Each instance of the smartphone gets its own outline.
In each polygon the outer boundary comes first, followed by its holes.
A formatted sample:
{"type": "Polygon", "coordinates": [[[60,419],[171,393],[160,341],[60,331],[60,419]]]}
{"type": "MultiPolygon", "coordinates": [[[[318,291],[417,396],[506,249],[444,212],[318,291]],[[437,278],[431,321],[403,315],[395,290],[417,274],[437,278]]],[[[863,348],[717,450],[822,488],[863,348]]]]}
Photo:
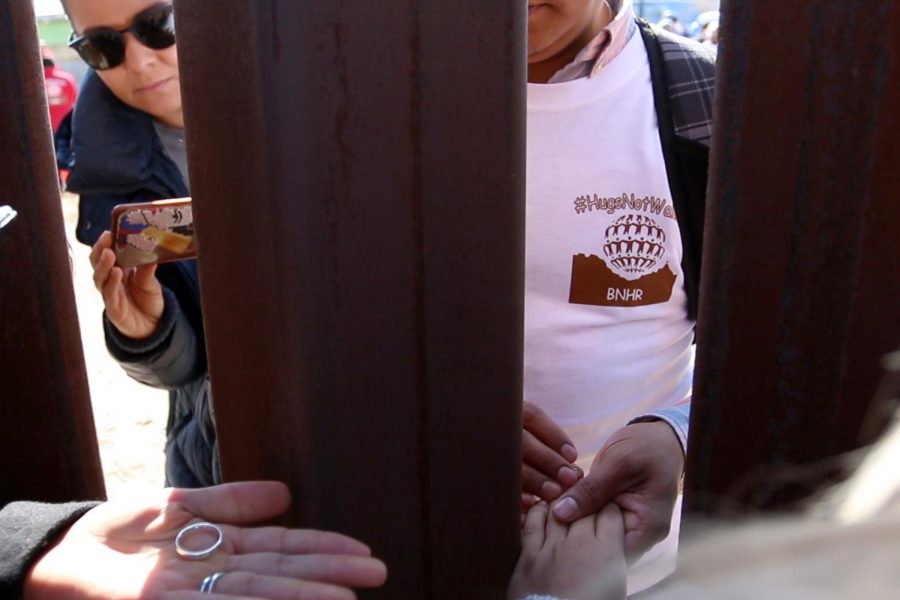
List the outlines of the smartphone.
{"type": "Polygon", "coordinates": [[[180,198],[146,203],[119,205],[112,210],[112,225],[113,247],[117,265],[124,268],[194,258],[196,254],[191,198],[180,198]]]}

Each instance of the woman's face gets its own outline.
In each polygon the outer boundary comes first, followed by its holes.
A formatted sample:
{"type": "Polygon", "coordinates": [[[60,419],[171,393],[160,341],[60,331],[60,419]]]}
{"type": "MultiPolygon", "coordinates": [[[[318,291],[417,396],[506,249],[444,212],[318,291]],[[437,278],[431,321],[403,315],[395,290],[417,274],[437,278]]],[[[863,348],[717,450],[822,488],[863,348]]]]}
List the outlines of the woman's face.
{"type": "MultiPolygon", "coordinates": [[[[154,50],[143,45],[129,32],[124,34],[125,46],[125,60],[121,65],[105,70],[97,71],[98,76],[121,101],[150,115],[164,124],[174,127],[183,128],[183,120],[176,47],[154,50]]],[[[108,28],[122,30],[132,25],[135,15],[152,6],[159,4],[159,0],[68,0],[67,4],[73,27],[79,35],[96,28],[108,28]]]]}

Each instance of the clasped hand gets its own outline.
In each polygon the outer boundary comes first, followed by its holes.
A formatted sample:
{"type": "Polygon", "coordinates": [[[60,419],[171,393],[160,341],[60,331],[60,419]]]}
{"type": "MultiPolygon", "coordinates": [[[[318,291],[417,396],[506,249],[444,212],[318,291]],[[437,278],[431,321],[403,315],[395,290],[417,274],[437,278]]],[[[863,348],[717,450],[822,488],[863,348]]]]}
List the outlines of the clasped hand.
{"type": "Polygon", "coordinates": [[[598,513],[611,501],[621,509],[625,527],[624,544],[629,560],[635,560],[668,535],[684,463],[684,455],[679,441],[671,427],[663,421],[644,422],[628,425],[614,433],[594,458],[588,474],[583,477],[574,465],[577,455],[574,445],[565,433],[549,416],[532,404],[525,402],[523,426],[523,510],[530,508],[536,497],[552,503],[552,517],[562,523],[571,524],[588,515],[598,513]]]}

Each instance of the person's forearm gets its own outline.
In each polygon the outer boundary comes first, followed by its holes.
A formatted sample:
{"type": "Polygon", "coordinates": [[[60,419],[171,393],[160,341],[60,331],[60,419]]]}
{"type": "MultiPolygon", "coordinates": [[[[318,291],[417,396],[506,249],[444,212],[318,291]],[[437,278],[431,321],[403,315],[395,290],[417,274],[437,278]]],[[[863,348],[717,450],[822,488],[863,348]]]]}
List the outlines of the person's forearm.
{"type": "Polygon", "coordinates": [[[133,340],[121,334],[108,319],[104,318],[104,327],[107,346],[110,353],[130,376],[136,380],[151,386],[167,389],[182,386],[200,376],[202,368],[201,350],[198,346],[196,333],[181,309],[176,296],[164,287],[165,308],[157,330],[154,335],[145,340],[133,340]]]}
{"type": "Polygon", "coordinates": [[[96,506],[98,502],[89,502],[62,504],[47,504],[32,502],[15,502],[4,507],[0,512],[0,598],[16,599],[22,598],[27,574],[30,569],[70,526],[86,512],[96,506]]]}

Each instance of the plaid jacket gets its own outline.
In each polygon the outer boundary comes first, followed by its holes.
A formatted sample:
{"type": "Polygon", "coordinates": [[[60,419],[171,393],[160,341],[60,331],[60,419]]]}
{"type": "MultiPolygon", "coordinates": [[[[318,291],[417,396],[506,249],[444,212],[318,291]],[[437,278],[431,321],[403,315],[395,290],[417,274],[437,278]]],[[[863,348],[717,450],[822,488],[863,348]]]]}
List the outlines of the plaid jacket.
{"type": "Polygon", "coordinates": [[[701,45],[663,30],[655,30],[659,40],[667,73],[668,92],[675,132],[678,136],[701,143],[709,148],[712,132],[712,111],[715,80],[715,57],[701,45]]]}
{"type": "Polygon", "coordinates": [[[667,32],[638,19],[638,26],[648,53],[661,141],[674,206],[678,217],[684,251],[682,266],[685,276],[689,316],[695,319],[698,312],[698,306],[709,155],[713,121],[712,113],[715,78],[715,57],[698,43],[667,32]]]}

